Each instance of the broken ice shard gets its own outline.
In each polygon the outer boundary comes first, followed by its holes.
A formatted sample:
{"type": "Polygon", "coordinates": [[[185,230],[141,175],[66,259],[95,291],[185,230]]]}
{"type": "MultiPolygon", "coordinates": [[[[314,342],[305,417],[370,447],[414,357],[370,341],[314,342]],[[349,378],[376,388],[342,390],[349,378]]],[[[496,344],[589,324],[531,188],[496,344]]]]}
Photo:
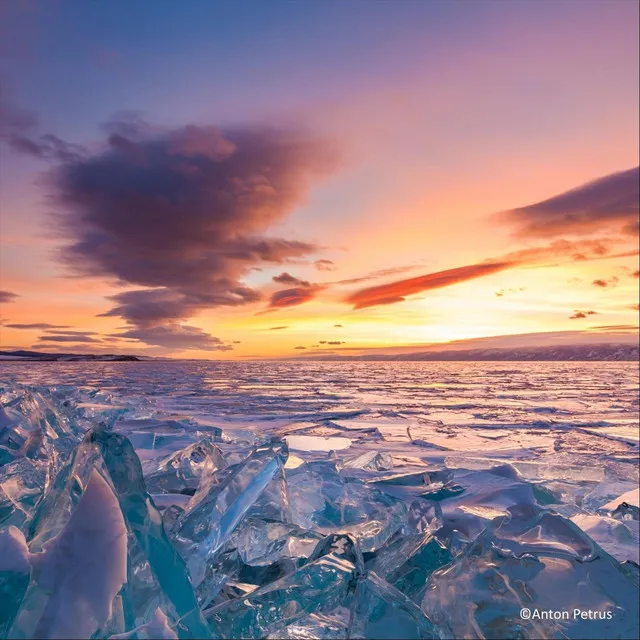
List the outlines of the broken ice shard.
{"type": "Polygon", "coordinates": [[[227,467],[222,451],[214,443],[212,437],[208,436],[174,453],[159,463],[156,471],[147,475],[145,479],[148,492],[183,492],[188,489],[195,492],[203,474],[209,474],[227,467]]]}
{"type": "Polygon", "coordinates": [[[169,541],[163,527],[162,518],[145,489],[140,463],[130,442],[122,435],[103,429],[89,431],[68,465],[60,472],[40,503],[29,529],[29,542],[32,553],[45,550],[49,541],[57,537],[73,516],[94,472],[98,473],[109,486],[115,495],[127,529],[127,580],[117,598],[120,603],[117,613],[121,624],[110,620],[108,627],[112,633],[126,632],[151,620],[157,607],[161,607],[173,622],[180,637],[208,637],[209,631],[200,613],[184,561],[169,541]]]}
{"type": "Polygon", "coordinates": [[[155,612],[151,621],[136,628],[129,632],[109,636],[107,640],[147,640],[177,640],[178,637],[169,625],[167,617],[162,610],[158,607],[155,612]]]}
{"type": "Polygon", "coordinates": [[[243,562],[250,566],[266,566],[284,558],[306,558],[310,556],[322,536],[314,532],[301,529],[295,525],[278,522],[271,522],[249,517],[244,523],[237,533],[237,550],[243,562]]]}
{"type": "Polygon", "coordinates": [[[7,637],[10,628],[21,604],[28,585],[31,567],[29,557],[30,556],[24,536],[20,530],[12,526],[0,530],[0,637],[7,637]]]}
{"type": "Polygon", "coordinates": [[[309,462],[291,471],[288,475],[289,501],[292,521],[302,528],[315,530],[325,534],[337,532],[352,534],[357,540],[362,550],[366,552],[374,551],[382,546],[403,525],[407,509],[403,502],[376,489],[355,478],[345,478],[337,472],[335,463],[328,461],[309,462]]]}
{"type": "Polygon", "coordinates": [[[80,440],[83,432],[71,415],[66,412],[43,393],[33,390],[17,389],[9,394],[4,394],[0,400],[1,407],[0,412],[0,443],[3,447],[5,457],[9,453],[34,459],[40,459],[54,462],[58,455],[65,457],[80,440]]]}
{"type": "Polygon", "coordinates": [[[93,636],[111,618],[113,600],[127,579],[127,532],[118,501],[108,484],[97,472],[93,471],[87,486],[67,523],[60,533],[46,542],[39,553],[30,554],[32,579],[11,632],[11,637],[66,638],[87,638],[93,636]]]}
{"type": "Polygon", "coordinates": [[[355,589],[352,606],[349,638],[383,638],[391,640],[435,639],[441,637],[436,628],[417,605],[399,590],[382,579],[373,571],[369,571],[365,579],[359,581],[355,589]]]}
{"type": "Polygon", "coordinates": [[[208,562],[229,538],[237,526],[265,491],[271,482],[279,476],[283,477],[288,452],[285,442],[276,441],[269,444],[256,447],[251,455],[244,462],[226,470],[226,475],[220,482],[197,492],[190,503],[174,525],[173,536],[188,564],[193,582],[197,586],[204,578],[208,562]]]}
{"type": "Polygon", "coordinates": [[[280,635],[288,625],[311,614],[336,608],[353,590],[362,570],[362,562],[352,553],[356,547],[354,541],[346,537],[332,536],[318,543],[318,550],[303,567],[248,594],[213,607],[206,611],[206,617],[214,633],[224,638],[260,638],[273,634],[280,635]]]}
{"type": "Polygon", "coordinates": [[[442,528],[441,511],[437,504],[430,504],[425,500],[417,500],[411,506],[407,524],[390,540],[388,544],[367,562],[366,569],[374,572],[417,603],[430,575],[436,570],[450,562],[453,558],[452,552],[434,533],[442,528]]]}
{"type": "Polygon", "coordinates": [[[386,470],[393,468],[393,458],[387,453],[375,451],[368,451],[357,456],[345,460],[342,464],[342,468],[351,469],[360,469],[373,471],[386,470]]]}
{"type": "Polygon", "coordinates": [[[591,638],[638,637],[637,594],[629,573],[624,567],[587,537],[577,526],[561,517],[525,506],[510,510],[508,517],[496,519],[450,564],[434,572],[430,577],[421,606],[429,618],[438,625],[446,636],[508,638],[520,637],[553,638],[560,637],[591,638]],[[520,614],[522,608],[557,611],[589,610],[601,612],[608,619],[588,620],[571,616],[569,620],[543,619],[523,620],[520,614]]]}
{"type": "Polygon", "coordinates": [[[34,513],[36,505],[42,496],[47,476],[47,468],[45,464],[37,462],[25,457],[19,457],[11,462],[0,467],[0,526],[6,526],[13,525],[24,530],[28,525],[34,513]]]}

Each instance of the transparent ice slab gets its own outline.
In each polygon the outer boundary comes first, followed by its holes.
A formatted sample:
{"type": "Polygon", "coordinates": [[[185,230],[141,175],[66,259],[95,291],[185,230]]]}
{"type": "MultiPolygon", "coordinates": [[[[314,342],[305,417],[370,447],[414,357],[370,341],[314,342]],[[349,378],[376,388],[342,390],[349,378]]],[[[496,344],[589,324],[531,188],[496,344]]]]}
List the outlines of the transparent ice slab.
{"type": "MultiPolygon", "coordinates": [[[[207,565],[226,542],[245,516],[256,503],[271,483],[275,483],[274,500],[279,496],[282,501],[281,488],[288,451],[285,443],[277,441],[268,445],[256,447],[253,452],[244,462],[226,470],[226,474],[220,481],[200,487],[183,513],[174,526],[172,534],[181,552],[187,561],[194,585],[200,584],[205,577],[207,565]]],[[[268,511],[271,506],[277,511],[279,505],[268,501],[264,509],[268,511]]]]}
{"type": "MultiPolygon", "coordinates": [[[[65,530],[78,531],[78,527],[69,529],[92,477],[97,474],[115,496],[127,530],[127,580],[114,601],[114,619],[107,622],[105,628],[112,633],[125,632],[150,621],[160,606],[174,622],[179,637],[208,637],[209,630],[201,616],[185,564],[167,537],[163,527],[162,518],[145,488],[141,466],[131,444],[126,437],[105,429],[97,429],[88,432],[69,463],[58,475],[39,504],[28,531],[30,549],[32,553],[46,552],[65,530]]],[[[17,638],[22,633],[16,630],[17,638]]]]}
{"type": "Polygon", "coordinates": [[[210,474],[225,468],[227,464],[224,455],[210,435],[198,441],[181,449],[159,462],[155,471],[146,475],[145,480],[147,488],[150,492],[180,493],[189,490],[195,491],[198,487],[202,474],[210,474]]]}
{"type": "Polygon", "coordinates": [[[291,520],[300,527],[317,531],[326,535],[335,532],[348,533],[355,538],[363,551],[373,551],[381,547],[402,525],[406,517],[407,508],[405,503],[374,488],[355,478],[347,478],[340,475],[334,462],[326,461],[318,461],[304,464],[290,471],[287,475],[291,520]]]}
{"type": "Polygon", "coordinates": [[[636,591],[628,571],[587,536],[573,523],[561,517],[530,508],[512,510],[508,518],[498,518],[465,549],[454,562],[436,571],[430,576],[421,607],[428,617],[449,637],[540,638],[572,637],[577,638],[636,637],[638,630],[636,591]],[[570,619],[523,619],[519,613],[522,609],[570,612],[570,619]],[[573,616],[574,609],[610,612],[610,620],[585,620],[573,616]]]}

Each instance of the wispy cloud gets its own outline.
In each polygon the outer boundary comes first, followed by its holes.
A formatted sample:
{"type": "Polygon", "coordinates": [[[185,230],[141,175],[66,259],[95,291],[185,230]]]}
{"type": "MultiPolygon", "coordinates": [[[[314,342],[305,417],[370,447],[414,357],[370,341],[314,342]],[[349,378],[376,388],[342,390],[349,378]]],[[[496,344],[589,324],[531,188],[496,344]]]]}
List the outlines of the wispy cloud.
{"type": "Polygon", "coordinates": [[[311,286],[311,282],[297,278],[286,272],[280,274],[273,277],[272,280],[277,283],[281,284],[298,286],[307,287],[311,286]]]}
{"type": "Polygon", "coordinates": [[[416,269],[418,266],[412,265],[410,266],[405,266],[395,267],[373,271],[361,276],[340,280],[328,284],[343,285],[357,284],[359,283],[383,278],[408,272],[416,269]]]}
{"type": "Polygon", "coordinates": [[[597,315],[599,312],[592,310],[575,310],[573,315],[569,316],[569,319],[584,319],[590,316],[597,315]]]}
{"type": "Polygon", "coordinates": [[[608,279],[601,278],[593,280],[592,285],[599,288],[609,288],[614,287],[619,283],[619,278],[615,276],[608,279]]]}
{"type": "Polygon", "coordinates": [[[373,306],[391,304],[404,301],[407,296],[425,291],[442,288],[509,269],[514,266],[514,262],[491,262],[465,266],[389,283],[362,289],[351,294],[345,298],[346,302],[353,305],[354,310],[373,306]]]}
{"type": "Polygon", "coordinates": [[[333,261],[326,259],[319,259],[314,262],[314,266],[320,271],[331,271],[335,270],[335,264],[333,261]]]}
{"type": "Polygon", "coordinates": [[[46,323],[8,323],[3,325],[8,328],[22,330],[38,330],[61,329],[66,329],[70,328],[69,325],[58,325],[46,323]]]}
{"type": "Polygon", "coordinates": [[[18,294],[8,291],[4,290],[0,290],[0,303],[9,303],[15,301],[19,296],[18,294]]]}
{"type": "Polygon", "coordinates": [[[73,343],[100,343],[101,339],[86,335],[42,335],[37,339],[41,342],[73,343]]]}

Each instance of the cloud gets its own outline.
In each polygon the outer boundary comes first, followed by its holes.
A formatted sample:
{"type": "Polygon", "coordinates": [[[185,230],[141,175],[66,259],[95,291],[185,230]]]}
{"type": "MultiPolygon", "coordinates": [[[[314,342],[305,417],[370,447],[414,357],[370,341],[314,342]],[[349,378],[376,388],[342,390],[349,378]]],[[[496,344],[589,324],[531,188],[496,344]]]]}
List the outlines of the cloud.
{"type": "Polygon", "coordinates": [[[600,288],[615,287],[619,281],[619,277],[613,276],[609,280],[603,279],[597,279],[592,281],[592,285],[600,288]]]}
{"type": "Polygon", "coordinates": [[[308,347],[302,346],[297,346],[293,348],[296,350],[304,350],[308,347]]]}
{"type": "Polygon", "coordinates": [[[102,341],[89,335],[42,335],[37,339],[41,342],[75,343],[99,343],[102,341]]]}
{"type": "Polygon", "coordinates": [[[333,261],[326,259],[315,260],[314,265],[318,271],[331,271],[335,270],[335,264],[333,261]]]}
{"type": "Polygon", "coordinates": [[[68,143],[53,134],[38,135],[36,131],[38,122],[34,114],[16,106],[0,95],[0,140],[5,140],[13,151],[45,160],[52,160],[58,162],[72,162],[80,159],[86,155],[86,150],[79,146],[68,143]]]}
{"type": "Polygon", "coordinates": [[[44,160],[51,160],[64,163],[78,161],[87,156],[87,151],[81,146],[65,142],[65,141],[52,134],[46,134],[36,137],[30,137],[23,135],[12,135],[9,141],[10,147],[15,151],[44,160]]]}
{"type": "Polygon", "coordinates": [[[337,345],[346,344],[346,342],[342,341],[327,341],[326,344],[331,345],[337,345]]]}
{"type": "Polygon", "coordinates": [[[627,234],[637,235],[638,229],[640,168],[637,167],[605,176],[540,202],[501,213],[498,217],[517,226],[517,235],[524,237],[549,237],[567,234],[590,234],[608,228],[614,228],[627,234]]]}
{"type": "Polygon", "coordinates": [[[626,307],[631,310],[640,311],[640,304],[636,303],[633,303],[629,305],[626,307]]]}
{"type": "Polygon", "coordinates": [[[637,278],[639,278],[640,276],[640,271],[638,270],[637,270],[632,273],[632,277],[637,278]]]}
{"type": "Polygon", "coordinates": [[[525,291],[525,288],[521,287],[522,288],[514,288],[500,289],[499,291],[495,292],[495,296],[498,297],[503,297],[508,294],[512,294],[520,292],[525,291]]]}
{"type": "Polygon", "coordinates": [[[10,142],[15,138],[24,135],[33,130],[37,125],[37,120],[34,114],[17,106],[0,94],[0,139],[10,142]]]}
{"type": "Polygon", "coordinates": [[[593,315],[598,315],[599,312],[598,312],[591,310],[582,311],[578,310],[575,310],[573,315],[568,318],[571,319],[583,319],[593,315]]]}
{"type": "Polygon", "coordinates": [[[343,325],[341,324],[333,324],[334,328],[343,328],[343,325]]]}
{"type": "Polygon", "coordinates": [[[57,325],[46,323],[11,323],[7,324],[4,324],[5,327],[14,329],[23,330],[39,330],[60,329],[64,329],[71,328],[67,325],[57,325]]]}
{"type": "MultiPolygon", "coordinates": [[[[407,296],[424,291],[451,286],[469,280],[489,275],[505,270],[527,265],[552,266],[559,264],[558,260],[590,260],[607,259],[630,254],[611,253],[610,241],[602,240],[587,240],[571,241],[560,239],[546,245],[514,251],[502,256],[493,258],[477,264],[460,267],[363,289],[347,296],[344,301],[353,305],[354,310],[377,305],[391,304],[404,301],[407,296]]],[[[357,278],[332,284],[341,284],[349,282],[359,282],[374,275],[370,274],[364,278],[357,278]]],[[[517,291],[512,289],[499,291],[496,295],[500,298],[507,291],[517,291]]]]}
{"type": "Polygon", "coordinates": [[[8,291],[4,290],[0,290],[0,303],[8,303],[13,302],[17,297],[18,299],[19,295],[15,293],[8,291]]]}
{"type": "MultiPolygon", "coordinates": [[[[108,136],[104,150],[57,165],[49,174],[53,203],[58,207],[53,219],[64,246],[59,258],[75,275],[104,277],[136,288],[111,297],[115,305],[103,316],[119,316],[139,330],[168,325],[168,335],[178,335],[182,344],[187,334],[176,328],[180,322],[209,307],[246,305],[258,301],[262,294],[243,283],[243,278],[261,263],[282,264],[314,252],[314,244],[266,235],[268,228],[282,220],[304,200],[312,183],[335,168],[335,150],[325,142],[296,132],[254,127],[219,130],[213,127],[190,126],[163,132],[135,118],[111,121],[106,128],[108,136]]],[[[156,340],[156,334],[137,330],[135,334],[156,340]]],[[[201,336],[193,336],[202,345],[201,336]]]]}
{"type": "Polygon", "coordinates": [[[622,324],[615,325],[605,325],[595,326],[589,327],[589,330],[598,331],[636,331],[639,329],[639,325],[622,324]]]}
{"type": "Polygon", "coordinates": [[[112,334],[112,337],[123,339],[134,339],[152,345],[178,350],[187,350],[191,349],[227,351],[232,349],[233,347],[210,335],[196,327],[172,323],[164,325],[145,328],[135,328],[116,334],[112,334]]]}
{"type": "Polygon", "coordinates": [[[516,263],[508,261],[501,262],[489,262],[465,266],[408,279],[362,289],[351,294],[345,298],[345,302],[352,304],[354,309],[360,309],[378,305],[391,304],[404,301],[407,296],[421,292],[450,286],[458,283],[496,273],[513,267],[516,263]]]}
{"type": "Polygon", "coordinates": [[[86,336],[97,335],[97,332],[91,331],[78,330],[58,329],[47,329],[48,334],[62,335],[81,336],[86,336]]]}
{"type": "Polygon", "coordinates": [[[308,286],[300,286],[282,290],[275,292],[271,295],[267,309],[261,313],[263,313],[278,309],[301,305],[314,299],[325,287],[318,285],[311,284],[308,286]]]}
{"type": "Polygon", "coordinates": [[[312,286],[309,281],[302,280],[295,277],[286,272],[285,272],[273,277],[272,280],[277,283],[289,285],[296,285],[306,287],[312,286]]]}
{"type": "Polygon", "coordinates": [[[346,279],[345,279],[331,283],[331,284],[342,285],[349,285],[377,279],[410,271],[416,269],[416,265],[412,266],[406,266],[383,269],[373,271],[362,276],[346,279]]]}
{"type": "Polygon", "coordinates": [[[283,330],[288,328],[288,325],[280,325],[282,326],[278,326],[270,327],[269,330],[272,331],[283,330]]]}

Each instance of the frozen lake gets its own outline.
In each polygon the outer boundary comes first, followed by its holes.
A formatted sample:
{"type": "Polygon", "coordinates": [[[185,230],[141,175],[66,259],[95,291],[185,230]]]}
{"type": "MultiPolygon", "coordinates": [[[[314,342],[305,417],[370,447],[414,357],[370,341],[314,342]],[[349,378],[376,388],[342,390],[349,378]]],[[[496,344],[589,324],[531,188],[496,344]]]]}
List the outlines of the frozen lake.
{"type": "MultiPolygon", "coordinates": [[[[364,363],[150,361],[125,363],[0,363],[0,454],[0,528],[15,525],[27,539],[30,557],[46,558],[46,540],[62,539],[71,526],[65,518],[53,519],[45,500],[62,500],[70,514],[83,506],[81,494],[46,481],[45,460],[58,476],[70,463],[85,494],[118,497],[128,537],[135,536],[117,475],[132,473],[109,458],[108,449],[131,441],[170,544],[182,555],[199,609],[192,620],[161,584],[143,606],[132,596],[134,614],[95,625],[98,638],[154,624],[167,636],[195,637],[206,628],[217,637],[390,637],[515,637],[633,637],[637,635],[638,535],[638,363],[400,362],[364,363]],[[522,620],[518,612],[522,609],[581,608],[612,613],[602,619],[522,620]],[[102,424],[113,430],[99,431],[87,460],[71,453],[85,432],[102,424]],[[340,551],[319,541],[332,534],[349,536],[358,549],[340,551]],[[315,585],[314,598],[302,592],[308,581],[315,585]],[[372,611],[380,614],[379,626],[371,627],[372,611]],[[91,468],[103,469],[101,477],[92,481],[91,468]],[[359,591],[349,586],[359,576],[359,591]]],[[[1,628],[23,638],[42,630],[42,618],[25,621],[26,609],[42,599],[34,572],[12,627],[1,628]]],[[[119,582],[111,595],[125,608],[119,582]]]]}

